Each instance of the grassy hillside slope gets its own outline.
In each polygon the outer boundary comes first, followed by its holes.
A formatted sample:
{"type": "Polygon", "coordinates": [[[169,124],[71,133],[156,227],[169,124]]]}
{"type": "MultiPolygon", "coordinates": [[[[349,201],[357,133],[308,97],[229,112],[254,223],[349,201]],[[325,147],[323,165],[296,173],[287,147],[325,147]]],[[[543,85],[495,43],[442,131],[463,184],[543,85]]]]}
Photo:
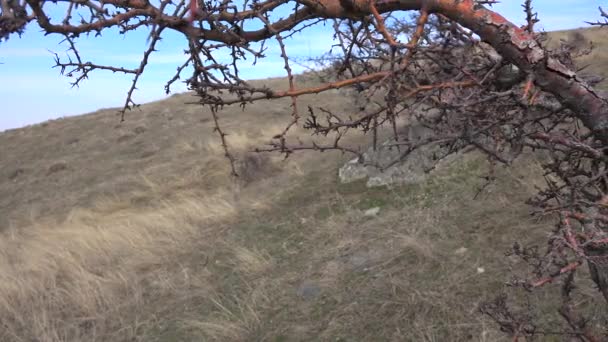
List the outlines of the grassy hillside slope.
{"type": "MultiPolygon", "coordinates": [[[[478,313],[478,304],[503,291],[515,261],[503,255],[515,240],[525,245],[544,237],[552,222],[532,221],[524,201],[542,184],[537,160],[530,156],[520,161],[511,169],[498,169],[499,180],[474,199],[489,165],[473,152],[452,165],[441,168],[422,184],[388,189],[368,189],[361,183],[337,184],[336,170],[349,157],[334,153],[305,153],[290,157],[249,155],[245,151],[270,139],[289,119],[289,99],[223,110],[221,120],[233,152],[249,162],[240,169],[245,177],[237,189],[233,184],[207,112],[186,102],[196,100],[186,93],[142,106],[120,124],[113,108],[82,116],[56,120],[0,134],[0,341],[498,341],[505,337],[478,313]],[[380,207],[378,216],[365,216],[365,209],[380,207]]],[[[354,111],[352,99],[338,91],[300,99],[301,109],[311,104],[337,110],[354,111]]],[[[600,324],[606,314],[592,306],[595,292],[577,298],[579,305],[598,311],[590,324],[600,324]]],[[[529,298],[543,313],[553,309],[550,290],[529,298]]],[[[275,87],[285,87],[285,79],[257,81],[275,87]]]]}
{"type": "MultiPolygon", "coordinates": [[[[570,42],[585,48],[589,47],[589,42],[591,42],[593,47],[590,54],[581,57],[577,59],[577,67],[584,68],[582,72],[590,74],[600,75],[604,77],[608,77],[608,36],[606,30],[602,28],[586,28],[571,30],[557,31],[549,33],[549,47],[555,47],[561,39],[570,42]]],[[[597,87],[604,90],[608,90],[608,81],[605,80],[597,87]]]]}

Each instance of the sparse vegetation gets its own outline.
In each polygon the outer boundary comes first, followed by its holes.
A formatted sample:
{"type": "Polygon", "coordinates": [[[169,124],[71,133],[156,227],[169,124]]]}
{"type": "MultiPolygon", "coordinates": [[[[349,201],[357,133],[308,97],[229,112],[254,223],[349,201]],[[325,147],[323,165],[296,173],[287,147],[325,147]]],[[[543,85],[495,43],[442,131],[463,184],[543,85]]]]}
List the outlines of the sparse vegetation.
{"type": "MultiPolygon", "coordinates": [[[[267,155],[263,162],[272,164],[272,177],[255,177],[235,198],[223,152],[211,133],[211,122],[201,122],[195,108],[180,104],[186,94],[143,106],[140,113],[116,128],[111,109],[0,134],[0,142],[14,153],[3,154],[0,173],[8,176],[16,158],[31,170],[67,157],[71,166],[56,182],[41,181],[45,173],[24,173],[0,182],[1,199],[7,200],[1,216],[6,218],[0,240],[0,325],[0,341],[177,341],[208,340],[213,341],[406,340],[425,341],[458,340],[496,341],[502,338],[498,330],[475,311],[478,304],[503,288],[505,261],[501,256],[515,240],[523,244],[545,233],[549,223],[534,223],[524,202],[542,180],[522,176],[541,173],[535,160],[521,160],[521,167],[501,171],[500,181],[485,190],[478,201],[472,200],[488,167],[481,155],[469,154],[461,161],[437,172],[422,185],[369,189],[362,183],[336,184],[336,169],[346,158],[336,154],[302,154],[283,161],[267,155]],[[120,145],[111,141],[145,121],[150,134],[140,134],[141,144],[120,145]],[[154,144],[156,153],[145,160],[132,157],[154,144]],[[378,217],[363,218],[364,209],[382,207],[378,217]],[[168,107],[177,115],[168,124],[163,114],[168,107]],[[88,127],[95,127],[97,134],[88,134],[88,127]],[[106,149],[107,143],[123,150],[106,149]],[[65,134],[52,139],[58,129],[65,134]],[[51,142],[31,148],[42,140],[51,142]],[[78,144],[63,143],[78,139],[78,144]]],[[[240,154],[271,136],[239,134],[239,124],[254,129],[264,114],[278,120],[262,103],[245,111],[226,112],[223,123],[234,131],[228,142],[240,154]]],[[[329,94],[303,100],[341,108],[347,105],[329,94]]]]}
{"type": "Polygon", "coordinates": [[[527,25],[517,26],[485,6],[493,2],[316,0],[293,3],[288,16],[275,21],[276,14],[291,3],[272,0],[240,6],[231,1],[128,2],[70,3],[60,24],[41,0],[0,0],[0,40],[19,33],[33,20],[47,34],[61,34],[69,46],[67,60],[56,54],[55,64],[78,84],[97,69],[135,75],[120,115],[139,108],[131,97],[164,30],[183,34],[187,42],[186,59],[165,86],[167,93],[186,70],[192,73],[185,81],[202,106],[165,106],[190,94],[145,106],[131,124],[116,126],[109,134],[90,134],[90,119],[66,119],[1,135],[16,149],[7,158],[11,167],[0,166],[0,191],[18,190],[2,201],[8,209],[0,234],[0,252],[6,255],[0,267],[0,338],[17,341],[216,340],[489,340],[529,338],[598,340],[608,336],[606,313],[594,306],[599,290],[608,302],[608,161],[606,157],[608,101],[592,87],[602,79],[581,73],[576,58],[590,54],[584,32],[569,32],[561,42],[548,42],[534,29],[537,20],[530,0],[522,1],[527,25]],[[458,162],[431,166],[418,160],[416,165],[434,172],[417,184],[369,190],[360,183],[336,185],[337,152],[354,155],[367,167],[387,168],[429,147],[433,162],[457,156],[458,162]],[[125,33],[145,26],[151,29],[139,67],[133,69],[82,61],[77,42],[79,35],[118,27],[125,33]],[[308,73],[296,87],[284,38],[331,19],[340,55],[322,58],[331,65],[318,84],[308,73]],[[278,45],[288,79],[251,82],[241,79],[240,65],[247,57],[262,58],[266,41],[278,45]],[[388,160],[372,159],[360,147],[379,144],[393,151],[388,160]],[[257,114],[253,120],[226,107],[236,104],[257,114]],[[249,153],[248,148],[270,141],[254,152],[279,152],[286,158],[249,153]],[[192,134],[195,127],[213,131],[218,141],[192,134]],[[339,101],[333,96],[342,93],[362,97],[361,101],[339,101]],[[26,148],[36,135],[45,137],[44,147],[26,148]],[[292,156],[302,150],[323,151],[326,155],[292,156]],[[423,130],[402,135],[404,123],[423,130]],[[418,11],[412,20],[393,13],[418,11]],[[533,222],[525,202],[537,208],[533,222]],[[537,245],[551,231],[544,251],[537,245]],[[267,99],[280,106],[269,112],[267,99]],[[80,10],[92,15],[76,21],[80,10]],[[229,62],[218,61],[229,50],[229,62]],[[209,119],[198,119],[203,107],[209,119]],[[288,83],[279,89],[272,82],[288,83]]]}

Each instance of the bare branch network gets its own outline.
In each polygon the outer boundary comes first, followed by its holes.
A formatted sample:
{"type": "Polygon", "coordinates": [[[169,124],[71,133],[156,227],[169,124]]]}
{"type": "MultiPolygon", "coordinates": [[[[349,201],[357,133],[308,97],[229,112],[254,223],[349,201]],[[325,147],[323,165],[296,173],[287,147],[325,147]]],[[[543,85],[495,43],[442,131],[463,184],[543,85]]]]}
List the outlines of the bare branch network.
{"type": "MultiPolygon", "coordinates": [[[[134,75],[134,79],[127,95],[122,113],[134,107],[133,94],[165,31],[179,32],[186,40],[184,60],[164,88],[168,93],[175,82],[184,78],[189,88],[197,93],[201,104],[211,107],[216,129],[227,156],[234,166],[234,158],[229,152],[226,132],[220,128],[221,107],[233,104],[244,106],[255,101],[287,97],[291,99],[291,122],[260,152],[273,151],[288,155],[301,150],[338,150],[356,155],[364,162],[360,147],[344,145],[344,137],[351,132],[370,134],[375,147],[379,128],[390,127],[394,133],[392,144],[402,152],[397,162],[423,146],[440,145],[447,151],[440,158],[472,147],[484,152],[493,163],[509,164],[524,151],[542,151],[546,157],[547,187],[529,202],[538,209],[538,215],[555,215],[557,223],[545,253],[517,245],[511,253],[529,262],[532,269],[531,277],[513,280],[510,284],[530,290],[555,282],[562,284],[562,305],[559,311],[565,322],[563,334],[580,341],[599,341],[608,339],[606,328],[599,330],[589,326],[572,299],[577,272],[584,265],[588,266],[593,281],[608,302],[608,173],[606,149],[608,142],[608,103],[592,86],[602,79],[579,73],[573,61],[578,55],[589,53],[590,47],[571,46],[566,41],[552,51],[547,48],[544,34],[534,31],[538,18],[529,0],[522,3],[526,24],[520,28],[490,9],[494,1],[453,0],[254,0],[232,1],[160,0],[75,0],[53,1],[29,0],[0,0],[0,40],[22,34],[29,23],[36,22],[45,33],[62,35],[71,53],[67,61],[56,56],[56,64],[63,73],[73,76],[77,84],[94,72],[103,70],[134,75]],[[138,67],[133,69],[84,61],[78,50],[78,39],[83,34],[99,35],[110,29],[118,29],[122,33],[143,29],[149,30],[148,44],[138,67]],[[290,56],[290,36],[324,24],[332,28],[336,52],[324,59],[323,83],[312,87],[298,87],[290,56]],[[285,89],[280,91],[254,86],[241,77],[240,66],[266,57],[266,47],[272,42],[278,45],[286,76],[285,89]],[[323,108],[299,108],[298,96],[323,92],[333,89],[348,89],[363,100],[357,113],[336,113],[323,108]],[[400,135],[397,127],[399,118],[415,119],[434,133],[420,140],[400,135]],[[305,145],[290,134],[296,125],[325,140],[305,145]],[[62,17],[52,16],[59,9],[63,11],[62,17]]],[[[548,334],[535,324],[532,318],[511,313],[503,297],[481,308],[514,338],[548,334]]],[[[608,15],[600,9],[602,20],[590,24],[606,26],[608,15]]]]}

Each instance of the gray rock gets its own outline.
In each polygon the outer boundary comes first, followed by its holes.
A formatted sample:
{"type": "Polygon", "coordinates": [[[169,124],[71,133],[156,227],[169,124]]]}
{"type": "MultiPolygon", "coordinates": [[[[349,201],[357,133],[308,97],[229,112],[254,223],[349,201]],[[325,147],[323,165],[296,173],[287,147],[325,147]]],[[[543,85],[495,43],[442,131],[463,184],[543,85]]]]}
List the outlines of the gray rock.
{"type": "Polygon", "coordinates": [[[362,253],[358,253],[353,255],[349,257],[349,262],[352,268],[356,269],[360,269],[364,268],[370,264],[370,259],[369,255],[362,253]]]}
{"type": "Polygon", "coordinates": [[[367,178],[369,175],[366,167],[359,163],[358,157],[348,162],[342,167],[339,170],[338,174],[340,179],[342,183],[348,183],[367,178]]]}
{"type": "Polygon", "coordinates": [[[309,281],[304,281],[297,290],[297,295],[305,300],[311,300],[315,298],[321,293],[321,289],[320,286],[314,283],[309,281]]]}
{"type": "Polygon", "coordinates": [[[370,208],[365,211],[364,214],[365,217],[374,217],[378,215],[380,211],[380,207],[372,207],[374,208],[370,208]]]}
{"type": "MultiPolygon", "coordinates": [[[[395,145],[393,140],[390,140],[378,146],[375,151],[372,146],[363,155],[363,160],[354,159],[346,163],[343,167],[339,169],[339,178],[342,183],[348,183],[359,180],[367,179],[367,187],[386,186],[404,184],[413,184],[421,182],[427,177],[429,172],[437,165],[439,157],[443,156],[447,150],[436,144],[427,145],[419,148],[408,154],[405,158],[401,158],[405,152],[404,147],[400,147],[395,145]],[[395,161],[403,159],[392,166],[386,167],[395,161]]],[[[431,130],[422,126],[411,126],[406,130],[410,141],[414,142],[430,137],[431,130]]]]}
{"type": "Polygon", "coordinates": [[[342,261],[345,265],[347,270],[358,272],[367,272],[369,268],[376,264],[382,260],[385,260],[386,256],[385,251],[377,249],[372,249],[370,250],[363,250],[355,251],[348,255],[342,256],[342,261]]]}

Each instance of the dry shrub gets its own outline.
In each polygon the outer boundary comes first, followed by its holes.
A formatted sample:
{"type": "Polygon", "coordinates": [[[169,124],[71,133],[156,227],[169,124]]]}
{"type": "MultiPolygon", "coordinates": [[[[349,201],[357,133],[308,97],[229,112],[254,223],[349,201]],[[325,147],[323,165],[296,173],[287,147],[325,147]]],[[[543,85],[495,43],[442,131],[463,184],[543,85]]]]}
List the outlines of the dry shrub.
{"type": "Polygon", "coordinates": [[[257,153],[253,152],[248,152],[243,154],[241,158],[237,162],[237,172],[240,182],[244,187],[254,182],[266,178],[270,176],[279,170],[268,154],[257,153]]]}
{"type": "Polygon", "coordinates": [[[589,41],[580,30],[576,30],[571,32],[570,32],[568,36],[567,43],[569,45],[575,50],[581,50],[589,47],[589,41]]]}

